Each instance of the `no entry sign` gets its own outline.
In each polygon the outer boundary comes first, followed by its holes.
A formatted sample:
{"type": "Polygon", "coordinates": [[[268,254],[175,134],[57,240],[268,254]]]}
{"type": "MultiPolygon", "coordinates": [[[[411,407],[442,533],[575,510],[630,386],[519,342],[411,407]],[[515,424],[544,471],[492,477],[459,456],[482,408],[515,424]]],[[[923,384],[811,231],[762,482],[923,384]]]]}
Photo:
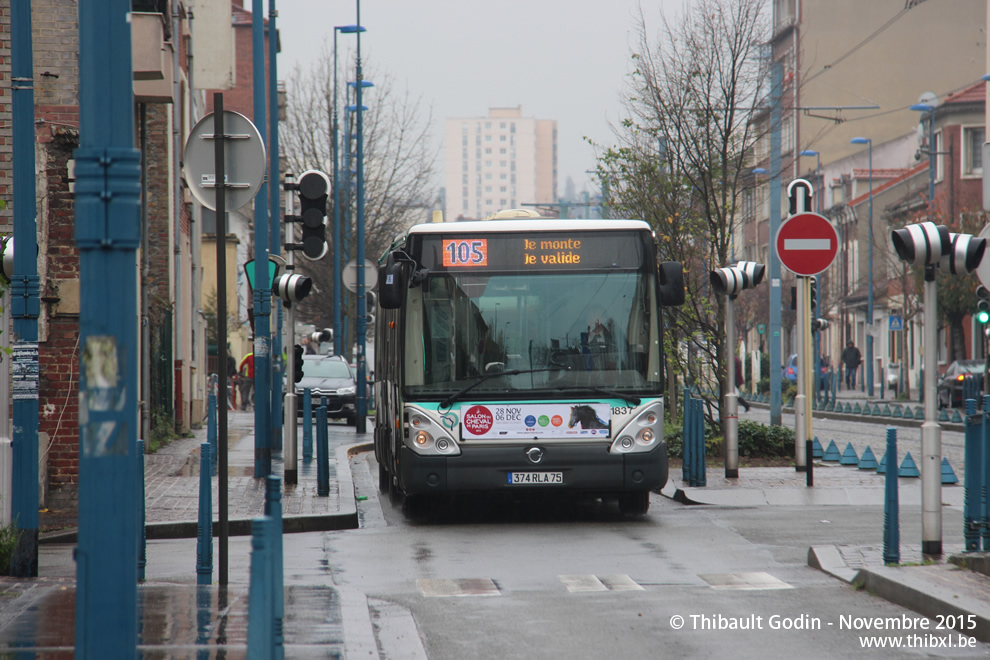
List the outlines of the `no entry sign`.
{"type": "Polygon", "coordinates": [[[838,234],[829,220],[823,216],[815,213],[806,212],[797,214],[784,221],[779,228],[776,240],[777,253],[782,264],[797,275],[810,276],[818,274],[826,270],[833,262],[838,250],[838,234]]]}

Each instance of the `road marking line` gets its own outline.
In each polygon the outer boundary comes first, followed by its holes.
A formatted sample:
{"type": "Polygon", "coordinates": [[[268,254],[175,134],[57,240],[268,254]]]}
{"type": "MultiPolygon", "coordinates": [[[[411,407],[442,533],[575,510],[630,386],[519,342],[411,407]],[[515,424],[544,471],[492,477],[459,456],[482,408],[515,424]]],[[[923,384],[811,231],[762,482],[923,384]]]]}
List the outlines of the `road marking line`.
{"type": "Polygon", "coordinates": [[[645,591],[644,587],[640,585],[627,575],[621,574],[619,575],[607,575],[599,576],[600,581],[605,584],[610,591],[621,591],[640,590],[645,591]]]}
{"type": "Polygon", "coordinates": [[[569,592],[607,591],[609,589],[596,575],[587,574],[583,575],[559,575],[558,577],[564,584],[569,592]]]}
{"type": "Polygon", "coordinates": [[[712,589],[721,590],[769,590],[794,589],[792,586],[764,572],[753,572],[749,573],[717,574],[701,574],[697,576],[709,584],[712,589]]]}
{"type": "Polygon", "coordinates": [[[422,594],[427,597],[454,597],[477,596],[500,596],[500,591],[491,578],[474,578],[472,579],[417,579],[416,582],[422,594]]]}

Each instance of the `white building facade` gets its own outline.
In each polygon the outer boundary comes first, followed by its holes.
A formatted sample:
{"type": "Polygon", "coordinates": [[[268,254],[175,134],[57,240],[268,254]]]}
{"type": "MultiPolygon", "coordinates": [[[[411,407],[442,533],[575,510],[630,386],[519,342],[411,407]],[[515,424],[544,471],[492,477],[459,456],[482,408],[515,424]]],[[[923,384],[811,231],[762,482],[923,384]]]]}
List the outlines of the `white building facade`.
{"type": "Polygon", "coordinates": [[[446,205],[444,216],[446,220],[484,218],[501,209],[514,208],[524,205],[554,203],[557,196],[557,121],[523,117],[521,106],[509,108],[490,108],[487,117],[448,118],[445,123],[444,149],[446,205]]]}

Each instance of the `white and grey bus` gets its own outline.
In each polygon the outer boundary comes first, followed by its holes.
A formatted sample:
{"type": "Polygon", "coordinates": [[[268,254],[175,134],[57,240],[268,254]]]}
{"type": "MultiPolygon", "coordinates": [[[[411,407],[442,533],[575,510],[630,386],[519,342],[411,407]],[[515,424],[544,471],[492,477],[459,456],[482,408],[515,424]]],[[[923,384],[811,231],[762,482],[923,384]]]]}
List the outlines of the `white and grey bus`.
{"type": "Polygon", "coordinates": [[[683,303],[684,289],[680,263],[658,263],[654,235],[646,222],[628,220],[560,220],[537,218],[421,224],[411,228],[383,255],[379,273],[375,365],[375,446],[381,489],[411,499],[434,493],[531,489],[553,489],[617,499],[622,513],[643,514],[649,509],[649,491],[667,483],[668,461],[663,429],[663,387],[660,307],[683,303]]]}

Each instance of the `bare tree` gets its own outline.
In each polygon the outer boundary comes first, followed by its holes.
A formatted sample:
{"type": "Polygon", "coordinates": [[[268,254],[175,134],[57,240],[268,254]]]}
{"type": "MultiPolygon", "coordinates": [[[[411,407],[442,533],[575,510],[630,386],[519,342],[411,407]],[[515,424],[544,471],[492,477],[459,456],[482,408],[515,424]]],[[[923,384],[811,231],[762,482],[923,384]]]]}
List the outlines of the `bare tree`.
{"type": "Polygon", "coordinates": [[[683,263],[689,299],[683,307],[665,312],[668,366],[685,377],[686,383],[727,392],[724,352],[724,299],[716,299],[708,284],[710,270],[727,264],[735,232],[740,197],[749,175],[750,152],[755,140],[754,119],[767,72],[759,53],[769,34],[762,0],[696,0],[676,22],[663,18],[661,34],[652,39],[641,13],[638,25],[638,40],[632,57],[636,67],[624,97],[629,116],[615,131],[620,145],[600,153],[599,174],[607,185],[610,213],[646,219],[656,230],[662,258],[683,263]]]}
{"type": "MultiPolygon", "coordinates": [[[[432,110],[424,107],[420,98],[400,88],[388,72],[377,70],[363,59],[363,77],[375,84],[363,90],[363,134],[365,256],[374,263],[397,234],[413,224],[428,220],[436,194],[433,183],[438,152],[431,141],[432,110]]],[[[322,55],[305,73],[297,67],[287,79],[287,115],[279,138],[289,168],[297,177],[308,169],[319,169],[331,176],[333,171],[333,55],[324,48],[322,55]]],[[[355,115],[346,108],[354,104],[354,87],[346,82],[355,78],[349,57],[338,55],[337,91],[339,172],[340,200],[343,263],[355,258],[356,206],[355,202],[356,132],[355,115]]],[[[299,269],[313,279],[317,293],[298,305],[298,317],[323,328],[332,324],[332,306],[326,303],[339,293],[333,290],[333,251],[332,220],[328,219],[328,256],[318,262],[296,259],[299,269]]],[[[353,296],[345,296],[349,303],[343,314],[353,317],[353,296]]],[[[333,218],[333,193],[328,201],[328,218],[333,218]]]]}

